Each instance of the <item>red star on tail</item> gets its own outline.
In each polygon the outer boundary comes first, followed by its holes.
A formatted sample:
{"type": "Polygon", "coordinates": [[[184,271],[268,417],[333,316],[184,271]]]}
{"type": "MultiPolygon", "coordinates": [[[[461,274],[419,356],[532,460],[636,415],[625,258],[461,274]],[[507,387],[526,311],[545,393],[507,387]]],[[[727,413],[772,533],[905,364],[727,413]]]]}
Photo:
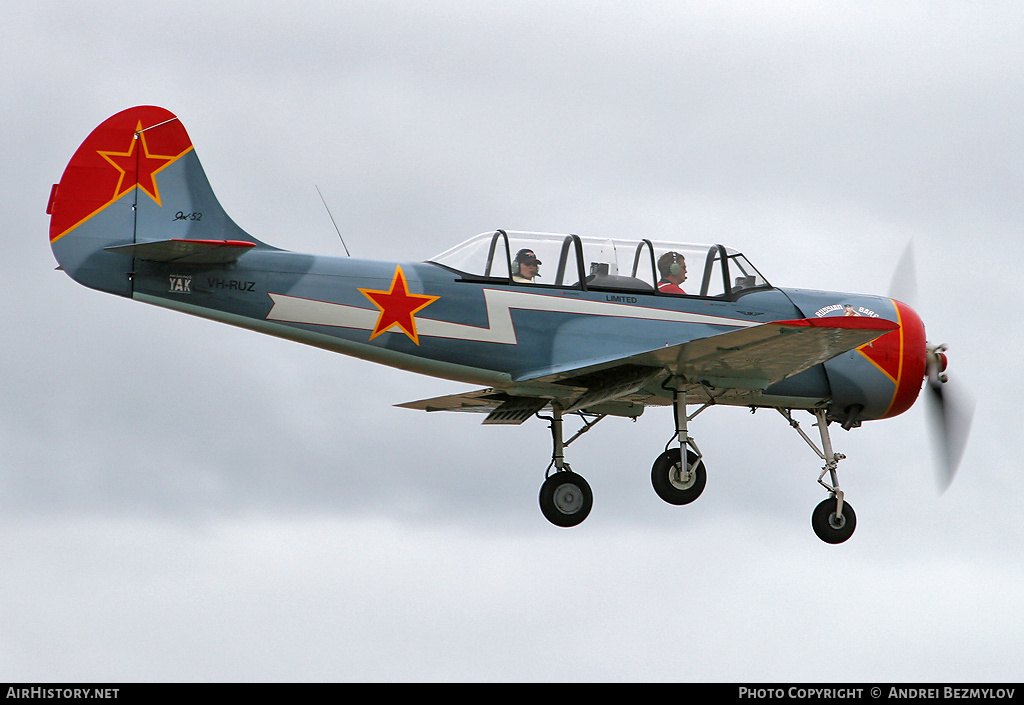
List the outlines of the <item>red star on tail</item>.
{"type": "Polygon", "coordinates": [[[115,167],[121,174],[112,201],[136,185],[153,199],[157,204],[161,205],[159,193],[154,176],[178,157],[151,154],[146,139],[146,132],[142,130],[142,125],[139,121],[137,129],[126,152],[98,150],[98,154],[115,167]],[[142,145],[141,153],[135,154],[136,145],[140,141],[142,145]]]}

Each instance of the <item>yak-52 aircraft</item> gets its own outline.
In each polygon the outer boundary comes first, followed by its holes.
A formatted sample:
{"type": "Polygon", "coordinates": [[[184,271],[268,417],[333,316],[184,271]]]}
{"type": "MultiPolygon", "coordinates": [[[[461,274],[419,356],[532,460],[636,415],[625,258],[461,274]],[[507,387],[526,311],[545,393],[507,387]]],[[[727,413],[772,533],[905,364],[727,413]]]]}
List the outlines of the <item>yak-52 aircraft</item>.
{"type": "Polygon", "coordinates": [[[236,226],[218,203],[181,121],[165,109],[145,105],[120,112],[99,125],[77,150],[49,197],[50,243],[61,270],[87,287],[415,372],[454,380],[483,388],[400,405],[414,410],[482,412],[485,424],[520,424],[535,415],[550,422],[554,448],[540,493],[540,509],[549,521],[563,527],[578,525],[592,509],[592,489],[566,462],[563,448],[606,416],[637,418],[647,405],[674,406],[675,428],[667,447],[653,463],[652,484],[662,500],[679,506],[696,500],[706,485],[703,456],[687,430],[688,421],[708,407],[720,404],[777,410],[826,463],[817,480],[829,494],[812,512],[812,529],[827,543],[846,541],[857,520],[839,485],[836,468],[844,456],[833,450],[828,427],[834,422],[848,430],[866,421],[893,417],[913,406],[926,376],[937,391],[945,378],[944,346],[927,345],[922,321],[908,305],[887,297],[774,288],[741,253],[723,246],[498,230],[473,237],[425,262],[392,262],[299,254],[267,245],[236,226]],[[793,414],[800,409],[816,418],[820,447],[801,429],[793,414]],[[578,414],[585,424],[573,438],[563,438],[563,417],[578,414]]]}

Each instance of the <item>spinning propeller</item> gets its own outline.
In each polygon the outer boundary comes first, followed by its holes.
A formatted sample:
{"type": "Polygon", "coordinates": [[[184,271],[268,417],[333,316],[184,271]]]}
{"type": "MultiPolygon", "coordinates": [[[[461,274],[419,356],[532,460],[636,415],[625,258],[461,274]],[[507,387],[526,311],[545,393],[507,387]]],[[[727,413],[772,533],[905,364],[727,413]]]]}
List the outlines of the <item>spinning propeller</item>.
{"type": "MultiPolygon", "coordinates": [[[[945,371],[947,367],[946,345],[928,343],[926,350],[926,374],[928,415],[930,419],[931,433],[939,460],[936,475],[939,491],[944,492],[951,484],[959,467],[969,434],[972,421],[974,405],[973,399],[957,386],[951,385],[945,371]]],[[[907,246],[897,266],[890,288],[890,297],[916,308],[916,271],[912,242],[907,246]]]]}

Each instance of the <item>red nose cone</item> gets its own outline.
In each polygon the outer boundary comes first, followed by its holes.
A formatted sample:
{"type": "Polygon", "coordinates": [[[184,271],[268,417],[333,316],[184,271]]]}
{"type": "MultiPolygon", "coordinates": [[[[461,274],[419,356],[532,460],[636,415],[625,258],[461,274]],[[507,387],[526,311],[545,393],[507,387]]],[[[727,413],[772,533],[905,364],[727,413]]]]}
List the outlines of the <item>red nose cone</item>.
{"type": "Polygon", "coordinates": [[[897,312],[900,329],[884,336],[874,344],[887,346],[899,361],[899,368],[894,378],[896,382],[896,389],[890,407],[882,418],[888,418],[901,414],[912,406],[916,400],[922,387],[926,372],[926,342],[924,324],[916,312],[907,305],[894,300],[897,312]]]}

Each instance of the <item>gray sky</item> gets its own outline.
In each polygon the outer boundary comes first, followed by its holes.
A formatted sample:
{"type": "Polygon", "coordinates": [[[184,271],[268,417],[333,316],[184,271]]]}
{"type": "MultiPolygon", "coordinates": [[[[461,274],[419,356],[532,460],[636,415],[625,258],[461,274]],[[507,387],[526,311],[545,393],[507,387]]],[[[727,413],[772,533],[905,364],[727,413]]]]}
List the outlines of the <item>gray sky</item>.
{"type": "Polygon", "coordinates": [[[0,406],[0,680],[432,680],[1019,681],[1024,640],[1024,521],[1012,502],[1022,463],[1011,441],[1018,436],[1021,262],[1024,251],[1024,10],[1017,2],[787,3],[358,2],[290,4],[43,1],[6,6],[0,32],[0,193],[9,249],[0,264],[3,393],[0,406]],[[555,529],[539,513],[536,496],[550,455],[549,430],[538,420],[517,428],[481,428],[477,416],[420,414],[391,405],[464,388],[93,292],[58,273],[47,243],[46,198],[77,146],[106,116],[144,102],[179,114],[225,208],[241,226],[270,244],[324,255],[343,252],[314,186],[319,184],[355,256],[423,260],[474,234],[497,228],[723,243],[742,251],[776,285],[885,294],[903,247],[913,240],[918,263],[918,306],[931,340],[950,343],[951,375],[977,402],[972,439],[954,487],[937,494],[923,403],[895,419],[835,434],[843,486],[859,520],[848,543],[827,547],[809,529],[821,463],[776,413],[713,408],[690,425],[709,466],[708,488],[697,503],[679,509],[660,502],[649,485],[650,465],[672,433],[668,410],[650,411],[637,423],[611,418],[570,448],[568,459],[595,489],[594,511],[576,530],[555,529]]]}

